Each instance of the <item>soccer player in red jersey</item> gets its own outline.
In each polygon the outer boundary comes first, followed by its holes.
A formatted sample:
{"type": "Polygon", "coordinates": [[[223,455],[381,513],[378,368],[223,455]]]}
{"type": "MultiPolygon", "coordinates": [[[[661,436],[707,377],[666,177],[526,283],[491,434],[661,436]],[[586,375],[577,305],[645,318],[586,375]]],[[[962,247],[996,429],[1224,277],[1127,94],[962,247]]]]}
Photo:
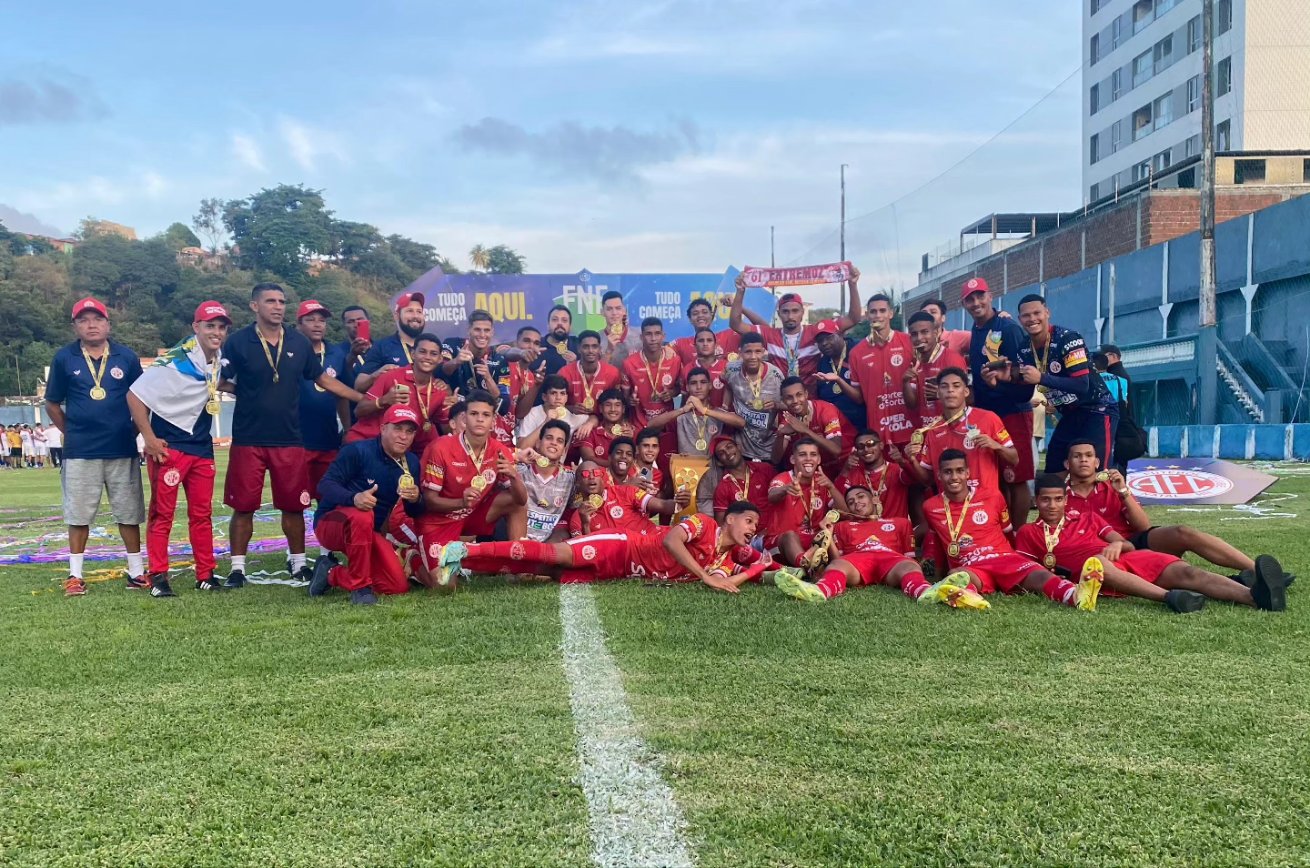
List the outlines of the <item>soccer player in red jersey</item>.
{"type": "MultiPolygon", "coordinates": [[[[800,293],[788,292],[778,298],[777,315],[782,327],[777,329],[771,325],[749,325],[743,322],[743,315],[755,322],[761,322],[761,317],[743,308],[745,288],[744,276],[738,275],[736,282],[736,293],[733,299],[729,322],[732,329],[740,334],[757,333],[764,338],[770,362],[786,376],[800,376],[809,388],[815,381],[820,355],[816,340],[819,331],[818,324],[804,325],[805,309],[800,293]]],[[[858,323],[860,316],[858,289],[859,270],[852,267],[848,283],[850,303],[847,314],[829,321],[840,335],[858,323]]]]}
{"type": "MultiPolygon", "coordinates": [[[[731,436],[721,435],[711,442],[711,453],[722,474],[713,494],[712,507],[716,519],[721,521],[732,503],[743,500],[758,504],[767,503],[769,486],[775,474],[772,466],[764,462],[747,460],[737,442],[731,436]]],[[[765,521],[759,527],[761,534],[767,536],[769,524],[765,521]]]]}
{"type": "Polygon", "coordinates": [[[672,516],[690,501],[690,492],[682,492],[672,499],[657,498],[638,486],[612,481],[610,473],[596,463],[584,461],[579,470],[578,502],[569,522],[570,536],[579,536],[609,530],[640,534],[653,532],[657,527],[649,515],[672,516]]]}
{"type": "MultiPolygon", "coordinates": [[[[623,376],[622,387],[629,396],[634,424],[639,428],[646,428],[651,418],[674,409],[674,399],[681,391],[681,370],[676,351],[665,345],[663,324],[658,318],[648,317],[642,321],[641,330],[642,350],[627,357],[621,367],[623,376]]],[[[666,455],[677,450],[676,431],[668,430],[661,436],[659,454],[666,455]]]]}
{"type": "Polygon", "coordinates": [[[356,409],[356,420],[347,433],[345,443],[374,439],[380,432],[384,412],[389,406],[408,405],[422,421],[410,451],[420,455],[448,422],[449,404],[453,403],[448,385],[434,373],[442,359],[441,342],[436,336],[424,333],[416,337],[412,350],[413,364],[387,370],[376,377],[356,409]]]}
{"type": "MultiPolygon", "coordinates": [[[[1239,571],[1232,578],[1248,587],[1254,587],[1257,566],[1262,556],[1277,563],[1273,556],[1263,555],[1253,559],[1220,538],[1183,525],[1154,526],[1119,472],[1112,470],[1102,474],[1096,446],[1091,440],[1076,440],[1070,445],[1065,464],[1068,475],[1068,509],[1070,513],[1088,511],[1095,512],[1137,549],[1153,551],[1180,557],[1190,552],[1214,564],[1239,571]]],[[[1266,571],[1273,568],[1266,562],[1266,571]]]]}
{"type": "Polygon", "coordinates": [[[938,476],[941,493],[925,502],[925,522],[945,554],[951,572],[944,581],[961,587],[970,586],[980,593],[989,594],[999,590],[1007,594],[1026,592],[1041,594],[1056,603],[1094,612],[1101,584],[1102,566],[1098,558],[1088,558],[1076,584],[1059,577],[1045,567],[1015,553],[1006,535],[1010,530],[1010,519],[1004,498],[997,492],[971,487],[966,454],[959,450],[948,449],[938,459],[938,476]]]}
{"type": "Polygon", "coordinates": [[[825,471],[831,476],[838,474],[854,447],[855,433],[854,429],[836,407],[828,402],[810,398],[801,377],[788,377],[781,385],[782,410],[778,433],[773,445],[772,456],[775,465],[783,461],[793,443],[805,438],[812,439],[819,447],[825,471]]]}
{"type": "Polygon", "coordinates": [[[820,602],[843,594],[849,585],[882,584],[899,588],[913,599],[928,602],[943,602],[953,607],[987,609],[990,605],[973,591],[943,581],[933,585],[926,580],[919,566],[913,559],[913,534],[907,518],[875,518],[876,500],[870,489],[855,485],[846,495],[851,518],[837,522],[831,528],[829,547],[832,560],[820,580],[813,583],[803,581],[798,570],[791,568],[779,569],[774,575],[775,584],[787,595],[808,602],[820,602]]]}
{"type": "Polygon", "coordinates": [[[967,370],[968,366],[966,359],[939,340],[940,328],[931,314],[921,310],[910,317],[908,328],[910,338],[914,348],[913,362],[903,375],[903,389],[905,401],[919,427],[925,427],[938,421],[942,415],[937,399],[937,377],[945,370],[952,368],[967,370]]]}
{"type": "MultiPolygon", "coordinates": [[[[685,387],[690,371],[700,368],[710,374],[711,388],[707,401],[715,408],[722,408],[727,398],[727,388],[724,380],[728,359],[718,348],[714,334],[710,329],[706,328],[698,330],[694,340],[695,352],[690,359],[684,359],[681,371],[681,380],[685,387]]],[[[734,337],[740,338],[733,331],[734,337]]]]}
{"type": "Polygon", "coordinates": [[[499,518],[506,518],[508,535],[516,539],[526,536],[526,490],[515,469],[514,451],[491,436],[498,400],[489,393],[476,389],[465,400],[465,431],[436,439],[426,449],[421,459],[425,511],[416,524],[428,570],[435,569],[440,546],[466,535],[491,534],[499,518]]]}
{"type": "Polygon", "coordinates": [[[791,462],[793,470],[776,475],[770,483],[767,497],[770,507],[767,532],[764,542],[766,548],[778,547],[782,561],[790,565],[810,567],[815,536],[826,513],[833,508],[845,510],[845,501],[832,480],[823,472],[818,444],[809,438],[799,441],[793,446],[791,462]]]}
{"type": "Polygon", "coordinates": [[[1067,512],[1065,478],[1054,474],[1045,474],[1036,480],[1036,501],[1040,520],[1021,528],[1015,542],[1016,551],[1052,569],[1057,567],[1073,574],[1080,573],[1088,558],[1098,557],[1104,568],[1106,586],[1110,591],[1163,603],[1176,613],[1197,612],[1203,607],[1206,597],[1265,609],[1280,610],[1285,609],[1285,584],[1283,572],[1274,559],[1257,563],[1255,587],[1251,589],[1232,579],[1203,570],[1176,557],[1147,550],[1137,550],[1094,511],[1067,512]]]}
{"type": "Polygon", "coordinates": [[[843,470],[836,480],[838,490],[844,494],[852,487],[861,486],[875,492],[880,508],[877,517],[908,518],[909,490],[914,481],[912,474],[899,464],[894,464],[886,460],[883,446],[875,432],[864,430],[856,436],[852,453],[843,470]]]}
{"type": "Polygon", "coordinates": [[[914,351],[908,335],[892,330],[891,323],[894,313],[890,297],[880,293],[871,297],[866,307],[866,318],[870,326],[869,337],[852,347],[849,354],[851,374],[861,393],[866,410],[867,427],[878,432],[884,443],[902,447],[910,441],[914,426],[903,392],[903,375],[913,361],[914,351]]]}
{"type": "MultiPolygon", "coordinates": [[[[693,336],[676,339],[672,344],[684,366],[692,365],[697,355],[705,355],[696,343],[696,338],[702,330],[709,330],[714,337],[715,347],[713,355],[729,361],[735,361],[741,335],[729,328],[714,334],[713,325],[715,317],[715,308],[707,299],[699,298],[691,301],[686,311],[689,322],[693,329],[693,336]]],[[[758,324],[767,324],[767,321],[760,320],[758,324]]],[[[720,303],[727,302],[726,295],[720,303]]]]}
{"type": "Polygon", "coordinates": [[[940,422],[924,430],[922,444],[912,441],[908,448],[909,455],[918,461],[911,466],[921,483],[931,482],[933,469],[939,466],[940,456],[948,450],[960,450],[968,457],[969,479],[978,489],[978,494],[1003,492],[1000,486],[1002,465],[1013,466],[1018,460],[1018,451],[998,416],[988,411],[966,405],[970,392],[967,382],[967,374],[961,369],[954,368],[943,371],[938,378],[938,395],[944,417],[940,422]]]}
{"type": "Polygon", "coordinates": [[[699,513],[689,515],[674,526],[645,535],[604,532],[578,537],[563,543],[551,544],[524,541],[466,544],[455,542],[443,549],[438,583],[448,585],[460,568],[480,572],[514,571],[558,574],[561,582],[588,582],[634,576],[663,581],[700,581],[717,590],[736,594],[742,584],[758,578],[769,564],[768,558],[750,547],[759,521],[759,507],[740,501],[729,508],[722,524],[699,513]]]}
{"type": "Polygon", "coordinates": [[[577,415],[596,414],[603,394],[607,391],[618,387],[622,379],[620,369],[602,360],[601,337],[596,331],[587,330],[580,334],[578,340],[578,360],[565,365],[559,372],[569,385],[569,411],[577,415]]]}
{"type": "Polygon", "coordinates": [[[631,438],[635,433],[635,428],[626,418],[627,404],[622,391],[617,388],[611,388],[600,394],[596,404],[599,414],[599,423],[584,437],[578,442],[582,459],[604,463],[609,461],[613,442],[617,437],[631,438]]]}

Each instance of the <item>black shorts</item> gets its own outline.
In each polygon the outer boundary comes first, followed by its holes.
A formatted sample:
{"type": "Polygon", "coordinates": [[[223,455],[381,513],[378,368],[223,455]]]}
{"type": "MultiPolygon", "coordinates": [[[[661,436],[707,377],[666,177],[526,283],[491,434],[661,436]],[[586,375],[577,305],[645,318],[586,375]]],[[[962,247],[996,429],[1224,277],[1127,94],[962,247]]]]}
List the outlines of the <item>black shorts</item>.
{"type": "Polygon", "coordinates": [[[1129,537],[1128,540],[1136,550],[1151,550],[1148,543],[1151,532],[1159,527],[1154,525],[1143,531],[1138,532],[1129,537]]]}

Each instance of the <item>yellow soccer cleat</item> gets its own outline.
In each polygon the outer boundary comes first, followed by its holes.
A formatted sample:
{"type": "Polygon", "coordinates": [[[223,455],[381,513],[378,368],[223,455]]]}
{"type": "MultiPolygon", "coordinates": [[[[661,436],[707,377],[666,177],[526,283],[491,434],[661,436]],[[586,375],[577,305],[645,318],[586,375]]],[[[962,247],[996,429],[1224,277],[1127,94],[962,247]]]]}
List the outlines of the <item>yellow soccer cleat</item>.
{"type": "Polygon", "coordinates": [[[1084,563],[1077,589],[1075,605],[1080,611],[1095,612],[1097,602],[1104,578],[1104,570],[1100,559],[1096,557],[1090,557],[1084,563]]]}
{"type": "Polygon", "coordinates": [[[969,580],[968,574],[962,571],[957,571],[950,574],[925,589],[917,599],[921,603],[927,604],[940,603],[949,603],[951,597],[958,594],[967,588],[969,580]]]}
{"type": "Polygon", "coordinates": [[[825,602],[827,598],[815,584],[804,580],[801,571],[795,568],[787,567],[774,572],[773,579],[776,586],[786,595],[805,602],[818,603],[825,602]]]}
{"type": "Polygon", "coordinates": [[[946,602],[951,608],[981,611],[986,611],[990,609],[990,603],[978,593],[971,588],[964,588],[949,596],[946,602]]]}

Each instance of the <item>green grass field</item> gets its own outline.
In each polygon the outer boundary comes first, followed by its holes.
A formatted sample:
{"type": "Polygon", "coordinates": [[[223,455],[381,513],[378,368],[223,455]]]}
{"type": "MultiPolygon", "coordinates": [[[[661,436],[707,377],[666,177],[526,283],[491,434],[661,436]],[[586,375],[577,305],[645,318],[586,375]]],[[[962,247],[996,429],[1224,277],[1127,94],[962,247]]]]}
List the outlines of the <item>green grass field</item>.
{"type": "MultiPolygon", "coordinates": [[[[663,589],[624,581],[595,588],[600,614],[638,724],[687,820],[687,841],[701,865],[996,864],[1280,865],[1310,862],[1310,746],[1310,612],[1294,587],[1286,614],[1269,614],[1214,604],[1198,615],[1175,616],[1145,603],[1112,599],[1088,616],[1035,599],[1000,598],[986,615],[920,608],[887,589],[861,589],[822,607],[806,607],[760,586],[731,599],[689,585],[663,589]]],[[[56,566],[0,567],[0,864],[13,865],[584,865],[594,858],[561,646],[560,589],[479,579],[452,597],[417,593],[365,610],[276,585],[204,598],[179,579],[177,600],[155,600],[100,582],[85,599],[63,599],[56,566]]],[[[1156,514],[1162,524],[1187,519],[1250,550],[1274,551],[1291,571],[1310,576],[1302,501],[1310,496],[1310,476],[1288,476],[1273,489],[1285,518],[1260,519],[1232,509],[1156,514]]],[[[0,525],[58,510],[55,473],[0,473],[0,525]]],[[[254,562],[277,570],[281,554],[254,562]]]]}

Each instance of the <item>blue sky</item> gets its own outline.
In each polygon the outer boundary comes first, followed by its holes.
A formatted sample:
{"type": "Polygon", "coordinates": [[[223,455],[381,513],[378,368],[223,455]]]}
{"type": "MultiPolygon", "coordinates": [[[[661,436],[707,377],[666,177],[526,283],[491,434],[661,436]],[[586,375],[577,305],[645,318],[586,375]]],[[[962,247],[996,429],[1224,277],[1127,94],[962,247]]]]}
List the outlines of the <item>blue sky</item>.
{"type": "Polygon", "coordinates": [[[322,188],[337,215],[422,239],[462,265],[473,243],[507,243],[525,254],[532,271],[720,271],[729,264],[768,262],[770,225],[777,225],[778,262],[835,260],[839,164],[848,162],[848,206],[851,255],[879,285],[912,285],[920,254],[950,239],[962,225],[995,210],[1046,210],[1079,205],[1077,79],[959,169],[919,190],[1033,105],[1079,65],[1078,4],[1047,0],[902,2],[826,0],[787,2],[537,2],[427,3],[410,0],[300,3],[238,2],[216,5],[70,3],[6,15],[0,46],[0,219],[15,227],[16,211],[68,232],[87,214],[124,223],[146,235],[191,217],[202,197],[237,198],[284,181],[322,188]]]}

